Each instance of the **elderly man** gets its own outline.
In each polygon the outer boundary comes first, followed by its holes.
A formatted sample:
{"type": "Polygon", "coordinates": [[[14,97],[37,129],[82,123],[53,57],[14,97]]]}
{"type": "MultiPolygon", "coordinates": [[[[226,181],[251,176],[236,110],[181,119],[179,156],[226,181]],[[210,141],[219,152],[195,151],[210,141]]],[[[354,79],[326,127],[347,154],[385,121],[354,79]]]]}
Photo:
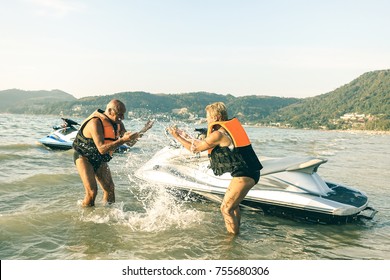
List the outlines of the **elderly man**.
{"type": "Polygon", "coordinates": [[[83,123],[73,143],[74,153],[74,162],[79,174],[85,189],[85,196],[81,206],[94,206],[97,193],[97,182],[103,190],[103,203],[111,203],[115,202],[115,187],[108,164],[111,159],[114,152],[118,147],[126,143],[132,145],[149,129],[153,126],[153,122],[149,121],[140,132],[127,132],[122,122],[126,109],[125,105],[121,101],[114,99],[107,104],[105,111],[98,109],[87,118],[83,123]]]}

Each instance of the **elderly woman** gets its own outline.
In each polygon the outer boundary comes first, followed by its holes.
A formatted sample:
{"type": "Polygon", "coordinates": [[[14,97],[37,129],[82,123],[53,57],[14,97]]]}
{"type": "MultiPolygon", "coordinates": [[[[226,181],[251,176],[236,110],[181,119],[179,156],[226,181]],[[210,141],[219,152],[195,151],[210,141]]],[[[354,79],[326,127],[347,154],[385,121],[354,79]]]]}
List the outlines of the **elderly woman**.
{"type": "Polygon", "coordinates": [[[225,173],[229,172],[233,177],[228,187],[221,205],[221,210],[228,233],[239,234],[240,218],[241,218],[239,205],[249,191],[260,180],[260,172],[262,166],[251,145],[251,143],[244,129],[238,119],[234,118],[229,120],[225,104],[221,102],[216,102],[205,107],[208,126],[207,136],[203,140],[191,139],[177,127],[170,127],[168,130],[172,135],[176,139],[187,149],[194,153],[208,150],[211,168],[215,175],[219,176],[225,173]]]}

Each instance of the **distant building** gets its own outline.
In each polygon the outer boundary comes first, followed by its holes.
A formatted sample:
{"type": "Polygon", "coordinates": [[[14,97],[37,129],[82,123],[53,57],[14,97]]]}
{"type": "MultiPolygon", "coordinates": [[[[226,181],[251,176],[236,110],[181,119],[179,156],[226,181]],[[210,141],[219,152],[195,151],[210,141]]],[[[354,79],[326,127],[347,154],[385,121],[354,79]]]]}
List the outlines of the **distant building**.
{"type": "Polygon", "coordinates": [[[72,111],[77,112],[81,112],[82,110],[82,105],[75,105],[74,107],[73,105],[72,111]]]}
{"type": "Polygon", "coordinates": [[[340,117],[342,120],[356,122],[354,121],[360,122],[364,122],[366,115],[365,114],[351,113],[347,113],[340,117]]]}

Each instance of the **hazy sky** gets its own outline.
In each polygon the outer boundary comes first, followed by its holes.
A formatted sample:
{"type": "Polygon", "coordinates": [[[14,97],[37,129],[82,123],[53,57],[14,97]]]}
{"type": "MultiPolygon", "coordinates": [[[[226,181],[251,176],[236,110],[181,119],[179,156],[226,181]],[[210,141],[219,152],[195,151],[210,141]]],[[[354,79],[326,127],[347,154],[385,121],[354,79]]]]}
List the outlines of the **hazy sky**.
{"type": "Polygon", "coordinates": [[[126,91],[145,91],[153,93],[180,93],[202,91],[239,96],[246,95],[265,95],[291,97],[301,97],[314,96],[331,91],[353,80],[365,72],[390,68],[390,1],[384,0],[323,0],[319,1],[243,0],[0,0],[0,90],[15,88],[26,90],[42,90],[60,89],[77,97],[108,94],[126,91]]]}

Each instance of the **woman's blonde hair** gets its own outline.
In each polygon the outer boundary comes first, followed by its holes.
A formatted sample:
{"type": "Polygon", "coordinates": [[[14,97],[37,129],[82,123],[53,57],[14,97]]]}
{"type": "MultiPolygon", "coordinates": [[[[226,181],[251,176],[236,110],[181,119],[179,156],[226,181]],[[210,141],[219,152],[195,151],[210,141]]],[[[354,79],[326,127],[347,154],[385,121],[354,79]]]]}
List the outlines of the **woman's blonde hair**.
{"type": "Polygon", "coordinates": [[[217,120],[222,121],[226,121],[228,120],[228,116],[227,109],[224,103],[222,102],[216,102],[206,106],[205,110],[208,112],[211,117],[216,117],[217,120]]]}

